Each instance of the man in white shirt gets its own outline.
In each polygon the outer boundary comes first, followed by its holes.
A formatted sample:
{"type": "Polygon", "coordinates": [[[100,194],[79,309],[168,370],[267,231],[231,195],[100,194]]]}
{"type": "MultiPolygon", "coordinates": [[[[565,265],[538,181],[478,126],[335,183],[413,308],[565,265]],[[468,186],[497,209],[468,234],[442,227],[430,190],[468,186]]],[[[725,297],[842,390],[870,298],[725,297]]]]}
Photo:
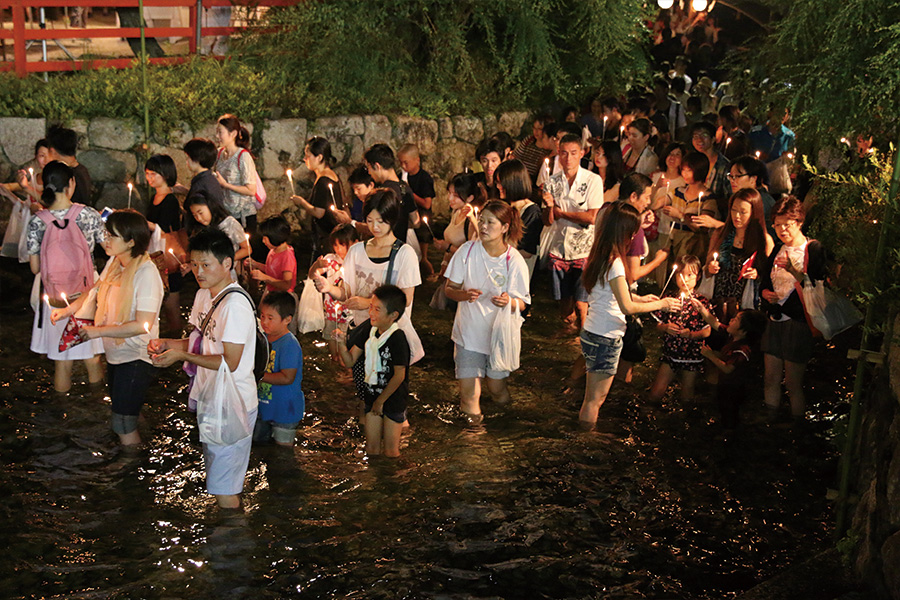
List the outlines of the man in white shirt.
{"type": "Polygon", "coordinates": [[[553,279],[554,299],[561,301],[562,318],[569,325],[564,334],[576,333],[584,321],[587,310],[587,294],[581,280],[582,271],[593,242],[594,222],[598,211],[603,203],[603,182],[600,176],[581,167],[580,162],[585,153],[580,135],[567,134],[559,142],[559,161],[561,170],[550,177],[543,194],[544,203],[543,216],[545,226],[550,227],[549,256],[553,279]]]}
{"type": "Polygon", "coordinates": [[[235,386],[246,411],[247,421],[250,425],[247,437],[228,445],[218,445],[204,442],[203,446],[208,492],[215,495],[220,508],[235,509],[240,508],[240,496],[249,461],[253,425],[256,420],[258,403],[256,383],[253,372],[256,348],[256,318],[251,304],[241,291],[229,293],[229,289],[242,290],[231,278],[231,271],[234,260],[234,247],[226,234],[217,229],[209,228],[196,234],[190,241],[191,267],[199,286],[189,322],[199,330],[217,299],[221,298],[201,335],[200,353],[192,353],[188,340],[153,339],[147,347],[155,366],[165,367],[186,361],[198,367],[191,393],[192,398],[208,401],[215,388],[218,370],[223,359],[231,372],[235,386]]]}

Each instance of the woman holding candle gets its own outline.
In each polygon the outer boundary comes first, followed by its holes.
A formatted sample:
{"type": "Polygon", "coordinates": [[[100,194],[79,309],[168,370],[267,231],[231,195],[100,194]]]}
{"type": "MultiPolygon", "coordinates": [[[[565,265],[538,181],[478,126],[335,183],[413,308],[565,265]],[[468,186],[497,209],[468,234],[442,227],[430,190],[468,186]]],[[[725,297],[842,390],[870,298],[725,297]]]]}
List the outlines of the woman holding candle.
{"type": "Polygon", "coordinates": [[[256,212],[255,198],[257,191],[257,180],[255,163],[250,151],[250,134],[235,115],[225,114],[217,122],[215,136],[219,146],[219,152],[214,168],[214,173],[224,193],[226,210],[248,231],[256,231],[256,212]]]}
{"type": "Polygon", "coordinates": [[[602,212],[591,250],[584,267],[583,282],[589,294],[587,316],[579,338],[587,369],[587,380],[584,400],[578,417],[583,429],[592,429],[597,421],[599,410],[606,398],[617,370],[626,327],[626,316],[654,311],[678,310],[681,306],[678,298],[659,299],[654,296],[633,296],[629,288],[627,268],[624,260],[629,246],[641,223],[638,210],[625,202],[616,202],[602,212]]]}
{"type": "Polygon", "coordinates": [[[450,222],[445,229],[443,240],[435,240],[434,245],[437,249],[445,251],[440,272],[441,276],[456,249],[468,241],[477,239],[476,215],[478,206],[483,205],[486,199],[484,189],[478,184],[476,175],[469,173],[460,173],[451,178],[447,186],[448,192],[448,199],[451,212],[450,222]]]}
{"type": "MultiPolygon", "coordinates": [[[[112,428],[124,446],[138,445],[141,441],[137,427],[139,414],[145,398],[153,367],[147,349],[148,341],[159,337],[159,314],[163,297],[163,284],[158,270],[147,253],[151,235],[147,220],[138,212],[128,209],[115,211],[106,220],[103,247],[110,258],[96,286],[96,309],[93,326],[82,326],[81,335],[84,340],[102,339],[108,366],[108,376],[112,406],[112,428]]],[[[65,319],[78,312],[87,299],[94,298],[93,294],[84,294],[68,307],[54,310],[51,316],[53,323],[65,319]]]]}
{"type": "Polygon", "coordinates": [[[745,187],[732,195],[725,225],[713,234],[705,267],[706,275],[716,277],[712,300],[719,323],[727,323],[737,314],[745,286],[758,277],[757,269],[761,269],[774,248],[774,241],[766,231],[762,200],[757,190],[745,187]],[[743,263],[755,256],[753,263],[742,271],[743,263]]]}
{"type": "Polygon", "coordinates": [[[41,208],[40,199],[43,190],[41,170],[47,165],[50,160],[50,150],[48,141],[44,138],[35,143],[34,160],[38,169],[36,171],[34,167],[29,167],[27,171],[23,170],[18,171],[17,178],[17,183],[4,184],[11,191],[16,191],[20,189],[28,194],[30,208],[32,213],[36,213],[41,208]]]}
{"type": "Polygon", "coordinates": [[[803,390],[803,376],[813,348],[813,335],[808,323],[799,289],[807,276],[813,283],[822,281],[827,277],[825,248],[817,241],[807,239],[801,230],[805,217],[802,201],[792,196],[784,196],[775,205],[772,213],[776,233],[783,244],[779,250],[771,255],[761,271],[762,309],[769,314],[769,322],[761,342],[761,348],[764,353],[765,377],[764,386],[765,402],[771,418],[775,418],[780,407],[782,376],[790,398],[792,416],[799,421],[805,416],[805,398],[803,390]]]}
{"type": "MultiPolygon", "coordinates": [[[[93,208],[72,203],[71,199],[75,191],[75,170],[60,161],[50,161],[43,170],[43,191],[41,195],[41,203],[45,209],[37,213],[28,224],[27,243],[31,272],[41,274],[42,288],[47,289],[47,283],[58,268],[71,269],[71,265],[55,264],[46,257],[55,249],[45,248],[43,243],[48,225],[44,218],[61,224],[66,221],[77,226],[84,238],[84,247],[62,249],[66,255],[72,256],[84,252],[89,263],[95,244],[102,242],[104,226],[99,214],[93,208]]],[[[60,352],[59,345],[66,323],[53,323],[50,317],[51,309],[65,306],[66,302],[61,298],[45,296],[45,300],[37,306],[32,332],[31,351],[44,355],[55,362],[54,388],[57,393],[67,393],[71,387],[71,377],[74,360],[84,360],[90,384],[101,384],[103,377],[103,371],[99,355],[103,352],[102,344],[98,341],[81,344],[60,352]]],[[[91,268],[90,279],[82,289],[67,291],[70,296],[85,292],[93,285],[96,275],[91,268]]]]}
{"type": "Polygon", "coordinates": [[[709,162],[706,156],[698,152],[689,152],[682,161],[681,176],[686,184],[675,189],[670,198],[670,203],[662,208],[662,212],[672,220],[669,230],[672,251],[669,255],[674,258],[686,255],[705,256],[707,248],[705,235],[700,227],[692,222],[692,217],[702,214],[715,214],[715,202],[710,199],[705,183],[709,167],[709,162]]]}
{"type": "MultiPolygon", "coordinates": [[[[173,159],[167,155],[158,154],[150,157],[145,165],[145,177],[148,184],[155,192],[147,212],[147,220],[152,230],[159,226],[163,234],[175,234],[181,230],[182,214],[180,203],[171,188],[177,183],[177,170],[173,159]]],[[[165,301],[165,308],[168,326],[171,331],[181,331],[180,294],[183,284],[183,276],[178,269],[168,272],[168,295],[165,301]]],[[[179,246],[177,253],[172,245],[168,244],[166,250],[180,263],[185,263],[186,257],[179,246]]],[[[175,236],[166,237],[167,242],[175,236]]]]}
{"type": "Polygon", "coordinates": [[[652,129],[652,125],[647,118],[637,118],[628,125],[626,130],[630,148],[624,156],[626,175],[636,171],[649,177],[658,169],[658,158],[650,146],[650,141],[652,129]]]}
{"type": "Polygon", "coordinates": [[[312,259],[313,261],[329,251],[328,238],[337,223],[334,211],[343,209],[344,205],[341,185],[338,177],[332,168],[335,161],[328,140],[322,137],[316,136],[308,140],[304,150],[304,164],[316,177],[309,200],[297,195],[292,195],[291,198],[294,203],[308,212],[313,219],[314,227],[312,259]]]}
{"type": "MultiPolygon", "coordinates": [[[[660,249],[669,248],[670,234],[673,220],[661,209],[671,202],[671,198],[675,190],[685,185],[685,181],[681,175],[682,164],[685,153],[685,145],[680,142],[673,142],[667,146],[660,156],[662,170],[658,171],[652,175],[651,179],[654,184],[651,207],[657,216],[656,225],[657,237],[649,243],[651,255],[660,249]]],[[[666,266],[665,263],[655,270],[654,277],[658,285],[662,286],[667,275],[666,266]]]]}

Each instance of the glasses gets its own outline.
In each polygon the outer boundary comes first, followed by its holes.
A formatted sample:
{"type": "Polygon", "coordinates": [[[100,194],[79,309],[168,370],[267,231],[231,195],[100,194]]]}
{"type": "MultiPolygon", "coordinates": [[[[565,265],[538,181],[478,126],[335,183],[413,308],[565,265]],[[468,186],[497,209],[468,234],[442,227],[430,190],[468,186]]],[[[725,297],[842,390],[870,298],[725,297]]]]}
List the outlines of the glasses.
{"type": "Polygon", "coordinates": [[[740,178],[749,175],[746,173],[742,173],[734,174],[730,173],[726,176],[730,181],[734,181],[740,179],[740,178]]]}
{"type": "Polygon", "coordinates": [[[773,227],[776,229],[787,230],[794,226],[798,222],[794,220],[789,220],[783,223],[773,223],[773,227]]]}

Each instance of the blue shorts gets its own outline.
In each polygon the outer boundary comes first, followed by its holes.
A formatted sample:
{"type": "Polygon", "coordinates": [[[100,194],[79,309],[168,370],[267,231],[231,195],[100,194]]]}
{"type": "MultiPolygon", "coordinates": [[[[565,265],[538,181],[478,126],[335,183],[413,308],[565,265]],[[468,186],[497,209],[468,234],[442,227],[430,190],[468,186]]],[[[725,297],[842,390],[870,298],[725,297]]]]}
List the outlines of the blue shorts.
{"type": "Polygon", "coordinates": [[[560,300],[566,298],[574,298],[576,302],[588,302],[588,294],[582,282],[582,277],[583,269],[571,266],[565,270],[554,268],[551,271],[552,276],[554,300],[560,300]]]}
{"type": "Polygon", "coordinates": [[[617,367],[623,346],[623,337],[611,338],[598,335],[582,330],[580,336],[580,341],[588,372],[601,374],[614,377],[617,371],[617,367]]]}

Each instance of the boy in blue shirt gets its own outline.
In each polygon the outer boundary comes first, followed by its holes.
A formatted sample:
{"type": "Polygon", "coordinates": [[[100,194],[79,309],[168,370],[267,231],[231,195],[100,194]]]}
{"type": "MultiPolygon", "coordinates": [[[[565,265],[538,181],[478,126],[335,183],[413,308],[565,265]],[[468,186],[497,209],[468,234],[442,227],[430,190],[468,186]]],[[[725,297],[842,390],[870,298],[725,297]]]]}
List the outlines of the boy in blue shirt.
{"type": "Polygon", "coordinates": [[[301,388],[302,374],[302,350],[298,341],[288,329],[296,309],[296,302],[289,292],[271,292],[260,301],[259,313],[260,325],[270,344],[270,363],[264,376],[258,385],[259,412],[253,436],[254,442],[263,443],[273,440],[280,445],[293,447],[297,428],[304,415],[305,401],[301,388]]]}

